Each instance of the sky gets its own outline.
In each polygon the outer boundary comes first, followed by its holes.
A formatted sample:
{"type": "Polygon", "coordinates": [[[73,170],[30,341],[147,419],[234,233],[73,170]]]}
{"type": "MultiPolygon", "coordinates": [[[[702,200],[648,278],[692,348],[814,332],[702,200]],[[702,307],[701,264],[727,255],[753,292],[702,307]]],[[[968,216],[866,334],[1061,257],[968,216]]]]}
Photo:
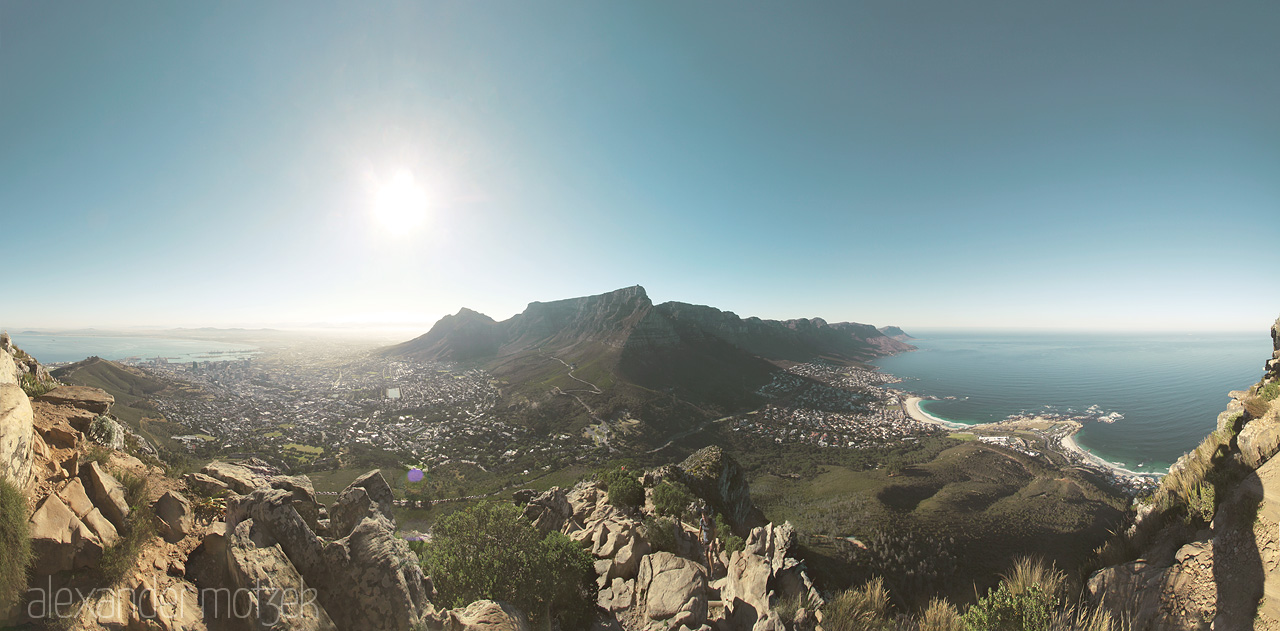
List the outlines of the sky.
{"type": "Polygon", "coordinates": [[[1280,314],[1280,37],[1280,4],[1272,2],[728,2],[167,2],[0,2],[0,246],[8,272],[0,307],[0,328],[169,326],[425,326],[464,305],[502,320],[528,304],[642,284],[655,302],[678,300],[769,318],[813,317],[915,327],[1260,330],[1280,314]]]}

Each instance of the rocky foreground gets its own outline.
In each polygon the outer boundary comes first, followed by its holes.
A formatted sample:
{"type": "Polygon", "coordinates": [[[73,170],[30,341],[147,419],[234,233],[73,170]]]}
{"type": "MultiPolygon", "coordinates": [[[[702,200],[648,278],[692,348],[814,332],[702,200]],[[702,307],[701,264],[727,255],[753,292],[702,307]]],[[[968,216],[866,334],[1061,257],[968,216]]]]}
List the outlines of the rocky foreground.
{"type": "MultiPolygon", "coordinates": [[[[93,388],[59,386],[31,400],[19,386],[23,372],[10,345],[0,352],[0,456],[5,478],[27,493],[34,570],[25,601],[6,611],[0,621],[44,624],[58,619],[61,629],[197,629],[416,630],[527,629],[527,615],[508,604],[482,601],[451,610],[435,606],[431,581],[396,528],[391,487],[378,471],[369,472],[344,489],[330,507],[319,502],[308,477],[284,475],[263,461],[215,462],[180,479],[166,477],[162,468],[128,453],[128,431],[110,418],[111,395],[93,388]]],[[[540,529],[560,531],[590,550],[598,577],[596,628],[629,630],[813,628],[818,615],[802,610],[786,619],[775,608],[782,598],[800,594],[811,608],[822,601],[800,563],[788,555],[796,536],[789,525],[762,524],[737,464],[713,447],[680,464],[645,473],[648,488],[666,479],[684,483],[747,535],[745,549],[720,556],[707,568],[693,526],[683,524],[674,535],[676,550],[655,551],[641,522],[645,511],[628,512],[612,505],[594,480],[525,497],[525,516],[540,529]]]]}

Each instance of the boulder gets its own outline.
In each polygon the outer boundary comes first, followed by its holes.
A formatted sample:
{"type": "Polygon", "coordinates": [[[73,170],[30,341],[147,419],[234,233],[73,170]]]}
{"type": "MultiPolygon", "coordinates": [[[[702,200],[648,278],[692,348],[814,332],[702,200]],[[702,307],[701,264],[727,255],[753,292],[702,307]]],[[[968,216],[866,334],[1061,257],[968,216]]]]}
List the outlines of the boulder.
{"type": "Polygon", "coordinates": [[[524,515],[537,527],[543,531],[561,531],[574,514],[574,509],[567,497],[565,490],[559,487],[554,487],[530,500],[524,510],[524,515]]]}
{"type": "Polygon", "coordinates": [[[231,493],[231,487],[226,483],[220,480],[200,472],[194,472],[183,476],[188,488],[197,493],[211,497],[221,497],[231,493]]]}
{"type": "Polygon", "coordinates": [[[359,478],[340,493],[337,500],[329,511],[329,529],[332,536],[339,538],[347,536],[360,522],[369,517],[393,518],[393,503],[394,497],[389,486],[379,472],[375,470],[359,478]]]}
{"type": "Polygon", "coordinates": [[[88,410],[64,405],[60,405],[40,400],[36,400],[31,403],[36,418],[48,419],[52,422],[62,421],[68,424],[79,432],[86,433],[90,430],[91,423],[100,415],[88,410]]]}
{"type": "Polygon", "coordinates": [[[190,502],[183,496],[172,491],[168,491],[153,503],[153,510],[159,522],[159,532],[168,542],[173,543],[185,538],[194,528],[194,514],[190,502]]]}
{"type": "Polygon", "coordinates": [[[1280,416],[1273,410],[1261,418],[1248,421],[1237,436],[1237,444],[1244,461],[1255,469],[1259,467],[1280,450],[1280,416]]]}
{"type": "Polygon", "coordinates": [[[678,626],[673,619],[678,617],[681,623],[694,628],[705,622],[707,613],[707,581],[705,572],[700,565],[667,552],[656,552],[642,558],[636,585],[636,598],[638,603],[642,603],[644,615],[651,621],[670,621],[670,626],[678,626]]]}
{"type": "Polygon", "coordinates": [[[226,605],[237,614],[248,612],[246,618],[257,622],[256,628],[275,628],[282,621],[288,621],[288,628],[300,631],[333,631],[337,628],[322,605],[313,600],[302,577],[278,544],[272,541],[269,533],[256,532],[252,518],[239,522],[230,533],[226,547],[228,572],[234,589],[235,601],[226,605]]]}
{"type": "Polygon", "coordinates": [[[102,415],[107,413],[114,402],[114,397],[102,389],[82,386],[60,386],[37,398],[41,401],[59,405],[66,405],[102,415]]]}
{"type": "MultiPolygon", "coordinates": [[[[466,607],[448,611],[442,620],[436,623],[442,628],[451,631],[528,631],[529,627],[524,615],[509,604],[486,600],[472,602],[466,607]]],[[[426,628],[436,628],[429,621],[426,628]]]]}
{"type": "MultiPolygon", "coordinates": [[[[339,495],[348,498],[348,507],[359,505],[365,510],[362,518],[341,539],[319,537],[296,507],[307,502],[294,491],[267,486],[228,500],[226,519],[228,532],[238,532],[241,522],[253,522],[254,543],[261,546],[276,546],[309,586],[316,590],[317,602],[331,617],[338,629],[383,630],[407,631],[420,620],[429,606],[423,575],[416,556],[396,534],[389,503],[384,504],[373,498],[389,499],[390,487],[375,472],[358,480],[339,495]],[[352,498],[363,498],[362,504],[352,498]]],[[[234,554],[242,539],[228,539],[227,558],[234,554]]]]}
{"type": "Polygon", "coordinates": [[[84,488],[82,481],[77,478],[72,480],[59,490],[57,494],[76,516],[82,518],[94,509],[94,505],[88,496],[84,488]]]}
{"type": "Polygon", "coordinates": [[[632,536],[627,543],[620,547],[614,557],[610,573],[611,578],[631,579],[636,577],[641,559],[650,552],[650,546],[648,542],[639,536],[632,536]]]}
{"type": "Polygon", "coordinates": [[[125,520],[131,512],[125,498],[123,486],[110,474],[105,471],[98,462],[92,462],[85,466],[81,467],[81,477],[87,492],[94,504],[101,512],[118,530],[124,527],[125,520]]]}
{"type": "Polygon", "coordinates": [[[35,428],[42,436],[47,444],[62,448],[75,448],[79,443],[81,436],[81,432],[75,428],[65,419],[41,415],[35,415],[34,420],[35,428]]]}
{"type": "Polygon", "coordinates": [[[114,545],[119,539],[118,531],[110,521],[102,515],[99,509],[95,507],[88,513],[82,517],[82,521],[91,529],[95,532],[102,541],[103,545],[109,547],[114,545]]]}
{"type": "Polygon", "coordinates": [[[232,463],[214,461],[202,468],[201,473],[224,483],[238,494],[248,494],[258,488],[269,487],[271,478],[279,475],[279,471],[263,461],[255,459],[232,463]]]}
{"type": "Polygon", "coordinates": [[[0,384],[0,476],[7,479],[19,488],[25,488],[31,478],[34,458],[33,447],[34,443],[33,412],[28,397],[20,386],[12,383],[0,384]]]}
{"type": "Polygon", "coordinates": [[[45,498],[29,520],[32,548],[37,571],[43,574],[53,574],[64,571],[95,566],[101,557],[104,547],[100,538],[90,529],[54,494],[45,498]]]}

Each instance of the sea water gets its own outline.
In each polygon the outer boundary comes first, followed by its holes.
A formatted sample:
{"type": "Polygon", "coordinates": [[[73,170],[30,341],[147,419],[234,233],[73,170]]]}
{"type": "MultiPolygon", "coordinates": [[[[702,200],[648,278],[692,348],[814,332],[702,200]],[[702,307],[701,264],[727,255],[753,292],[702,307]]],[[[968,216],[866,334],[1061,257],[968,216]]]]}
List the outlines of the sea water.
{"type": "Polygon", "coordinates": [[[93,356],[115,361],[124,360],[148,360],[156,358],[164,358],[171,362],[208,361],[218,361],[244,359],[252,356],[256,349],[250,345],[191,339],[115,336],[101,336],[18,333],[12,335],[14,344],[45,364],[75,362],[93,356]]]}
{"type": "Polygon", "coordinates": [[[1076,439],[1080,446],[1106,460],[1138,472],[1162,472],[1216,428],[1216,416],[1228,405],[1228,391],[1248,388],[1262,376],[1264,362],[1272,355],[1269,334],[1217,333],[1026,332],[956,331],[910,331],[919,350],[875,361],[882,370],[904,379],[901,388],[938,399],[925,401],[920,406],[929,414],[947,420],[968,424],[995,422],[1012,416],[1045,414],[1088,417],[1076,439]]]}

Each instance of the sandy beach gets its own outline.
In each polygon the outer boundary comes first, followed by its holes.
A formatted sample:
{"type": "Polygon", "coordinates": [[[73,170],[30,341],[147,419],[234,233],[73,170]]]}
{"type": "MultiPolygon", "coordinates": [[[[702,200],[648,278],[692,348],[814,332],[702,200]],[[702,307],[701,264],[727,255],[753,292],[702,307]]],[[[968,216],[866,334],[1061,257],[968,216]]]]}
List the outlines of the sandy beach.
{"type": "Polygon", "coordinates": [[[1152,475],[1132,471],[1097,456],[1082,447],[1075,441],[1074,436],[1083,426],[1077,421],[1068,421],[1038,417],[992,424],[969,425],[948,421],[929,414],[920,407],[921,397],[912,396],[906,398],[903,404],[908,415],[914,420],[935,425],[950,430],[998,430],[1026,429],[1045,431],[1056,425],[1065,423],[1071,426],[1069,430],[1060,441],[1060,449],[1068,458],[1123,477],[1148,477],[1152,475]]]}
{"type": "Polygon", "coordinates": [[[967,429],[971,426],[960,423],[956,423],[935,417],[929,414],[922,409],[919,404],[924,398],[912,396],[907,397],[903,405],[906,412],[911,418],[917,421],[936,425],[950,430],[967,429]]]}

